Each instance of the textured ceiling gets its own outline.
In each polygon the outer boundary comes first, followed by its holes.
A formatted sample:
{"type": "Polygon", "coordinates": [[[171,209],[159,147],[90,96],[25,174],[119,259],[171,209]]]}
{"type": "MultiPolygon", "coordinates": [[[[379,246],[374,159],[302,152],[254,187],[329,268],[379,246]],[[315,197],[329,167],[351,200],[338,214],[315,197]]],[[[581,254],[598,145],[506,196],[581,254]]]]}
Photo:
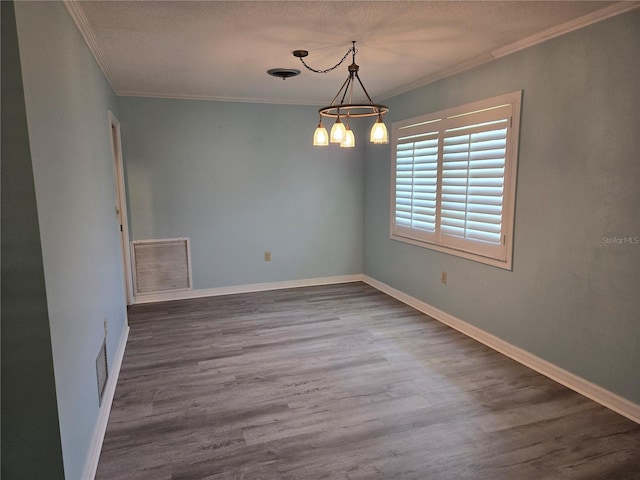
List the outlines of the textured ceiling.
{"type": "Polygon", "coordinates": [[[332,72],[322,75],[307,71],[291,53],[295,49],[308,49],[307,63],[318,70],[336,65],[356,39],[361,78],[375,101],[498,57],[512,51],[638,6],[638,2],[561,1],[478,1],[474,2],[442,1],[278,1],[159,1],[67,1],[66,5],[83,34],[116,93],[124,95],[219,99],[300,104],[327,104],[346,78],[348,61],[332,72]],[[301,75],[284,81],[270,76],[265,71],[277,67],[301,69],[301,75]]]}

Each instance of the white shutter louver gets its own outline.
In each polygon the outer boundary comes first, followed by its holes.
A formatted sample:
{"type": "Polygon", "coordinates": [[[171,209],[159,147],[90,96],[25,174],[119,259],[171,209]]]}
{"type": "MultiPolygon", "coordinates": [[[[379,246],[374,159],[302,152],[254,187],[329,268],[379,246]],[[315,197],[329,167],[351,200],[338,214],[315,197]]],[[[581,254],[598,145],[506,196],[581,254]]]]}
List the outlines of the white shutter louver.
{"type": "Polygon", "coordinates": [[[471,125],[465,128],[459,128],[452,132],[445,132],[443,152],[441,215],[441,234],[456,237],[452,242],[459,243],[459,239],[481,242],[486,245],[478,245],[478,250],[490,250],[492,246],[499,246],[501,242],[505,164],[508,118],[486,125],[471,125]]]}
{"type": "Polygon", "coordinates": [[[431,235],[435,233],[436,225],[437,181],[438,159],[438,132],[429,132],[422,135],[400,138],[397,146],[395,214],[396,229],[408,228],[414,231],[418,237],[431,235]]]}

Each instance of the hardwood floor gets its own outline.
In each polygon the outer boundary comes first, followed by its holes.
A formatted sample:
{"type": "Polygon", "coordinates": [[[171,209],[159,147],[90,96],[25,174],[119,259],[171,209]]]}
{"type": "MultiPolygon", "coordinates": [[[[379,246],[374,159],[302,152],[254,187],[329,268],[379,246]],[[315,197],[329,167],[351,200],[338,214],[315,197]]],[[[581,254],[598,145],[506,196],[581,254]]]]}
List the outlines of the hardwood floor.
{"type": "Polygon", "coordinates": [[[129,315],[131,329],[96,476],[98,480],[139,479],[277,480],[408,479],[432,480],[451,479],[640,479],[640,425],[620,416],[364,284],[354,283],[134,306],[129,315]]]}

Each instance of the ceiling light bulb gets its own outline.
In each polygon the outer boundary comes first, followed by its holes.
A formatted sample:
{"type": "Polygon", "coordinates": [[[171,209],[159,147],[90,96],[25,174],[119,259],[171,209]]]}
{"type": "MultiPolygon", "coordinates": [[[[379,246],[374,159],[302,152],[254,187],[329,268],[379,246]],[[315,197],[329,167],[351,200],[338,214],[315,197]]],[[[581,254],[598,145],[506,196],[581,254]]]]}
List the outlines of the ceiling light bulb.
{"type": "Polygon", "coordinates": [[[347,147],[345,148],[355,147],[355,137],[353,132],[349,127],[348,129],[347,127],[345,136],[343,140],[340,144],[340,147],[347,147]]]}
{"type": "Polygon", "coordinates": [[[313,138],[313,146],[327,146],[329,143],[329,137],[326,128],[322,124],[321,119],[314,133],[313,138]]]}
{"type": "Polygon", "coordinates": [[[388,144],[388,134],[386,126],[382,120],[381,116],[379,116],[378,119],[371,129],[370,141],[375,144],[388,144]]]}
{"type": "Polygon", "coordinates": [[[346,130],[344,125],[341,121],[339,115],[336,121],[331,129],[330,138],[330,143],[341,143],[344,139],[346,134],[346,130]]]}

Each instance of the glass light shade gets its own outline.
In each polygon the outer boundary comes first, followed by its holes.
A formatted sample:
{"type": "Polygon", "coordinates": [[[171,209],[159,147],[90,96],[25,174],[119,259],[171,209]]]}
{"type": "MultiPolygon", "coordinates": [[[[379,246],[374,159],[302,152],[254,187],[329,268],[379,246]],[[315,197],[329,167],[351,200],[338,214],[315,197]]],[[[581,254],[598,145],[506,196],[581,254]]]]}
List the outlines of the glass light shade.
{"type": "Polygon", "coordinates": [[[331,129],[330,138],[330,143],[341,143],[344,139],[346,135],[346,129],[344,125],[341,121],[339,116],[331,129]]]}
{"type": "Polygon", "coordinates": [[[370,141],[375,144],[388,144],[388,134],[386,126],[383,121],[381,117],[378,117],[378,119],[371,129],[370,141]]]}
{"type": "Polygon", "coordinates": [[[321,120],[314,133],[313,138],[313,146],[327,146],[329,143],[329,138],[327,130],[323,126],[321,120]]]}
{"type": "Polygon", "coordinates": [[[344,147],[348,148],[355,147],[355,137],[353,132],[349,127],[348,129],[347,127],[345,136],[343,140],[340,144],[340,147],[344,147]]]}

